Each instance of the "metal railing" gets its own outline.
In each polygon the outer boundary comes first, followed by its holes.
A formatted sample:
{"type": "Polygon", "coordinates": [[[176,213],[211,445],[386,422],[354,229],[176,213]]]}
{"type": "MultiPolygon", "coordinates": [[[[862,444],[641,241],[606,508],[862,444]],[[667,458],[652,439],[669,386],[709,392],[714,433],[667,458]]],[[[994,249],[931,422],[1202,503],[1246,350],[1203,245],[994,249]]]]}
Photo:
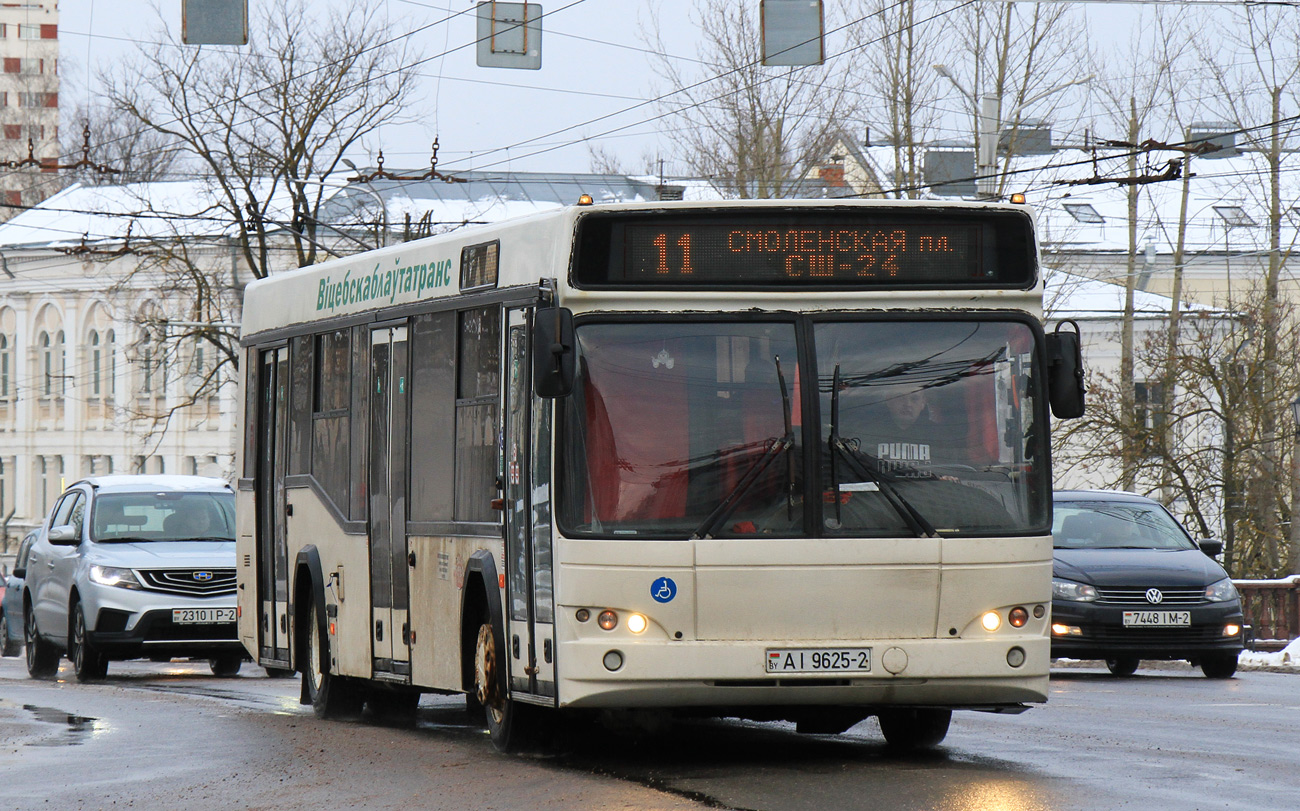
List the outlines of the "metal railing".
{"type": "Polygon", "coordinates": [[[1279,651],[1291,641],[1300,637],[1300,576],[1294,576],[1286,579],[1276,580],[1235,580],[1234,584],[1240,593],[1246,623],[1252,627],[1253,649],[1261,651],[1279,651]]]}

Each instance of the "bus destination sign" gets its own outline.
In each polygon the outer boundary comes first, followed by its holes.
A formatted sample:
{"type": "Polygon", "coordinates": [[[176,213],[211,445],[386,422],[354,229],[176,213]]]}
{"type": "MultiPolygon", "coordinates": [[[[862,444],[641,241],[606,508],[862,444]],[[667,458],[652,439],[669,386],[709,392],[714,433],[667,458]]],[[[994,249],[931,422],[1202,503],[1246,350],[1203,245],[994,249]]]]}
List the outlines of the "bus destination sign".
{"type": "Polygon", "coordinates": [[[810,210],[805,217],[790,211],[781,216],[710,218],[630,218],[612,221],[593,238],[580,240],[586,255],[579,258],[575,281],[586,286],[639,287],[835,287],[854,288],[961,287],[1028,287],[1034,275],[1028,245],[1028,218],[1024,218],[1024,239],[1005,240],[1006,225],[971,216],[931,222],[915,217],[828,218],[810,210]],[[599,254],[606,262],[593,261],[599,254]]]}

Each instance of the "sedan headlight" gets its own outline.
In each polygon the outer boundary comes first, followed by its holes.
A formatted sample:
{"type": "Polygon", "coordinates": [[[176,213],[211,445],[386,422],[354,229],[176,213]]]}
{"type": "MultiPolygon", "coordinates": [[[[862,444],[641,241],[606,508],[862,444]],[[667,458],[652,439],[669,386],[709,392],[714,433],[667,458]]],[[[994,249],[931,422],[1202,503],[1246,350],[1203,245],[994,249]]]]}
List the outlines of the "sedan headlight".
{"type": "Polygon", "coordinates": [[[98,565],[91,565],[89,573],[90,580],[99,585],[139,590],[143,590],[143,586],[136,577],[131,569],[98,565]]]}
{"type": "Polygon", "coordinates": [[[1205,592],[1205,596],[1208,601],[1215,602],[1223,602],[1232,600],[1238,598],[1238,593],[1229,578],[1225,578],[1207,587],[1205,592]]]}
{"type": "Polygon", "coordinates": [[[1096,588],[1090,585],[1062,579],[1053,578],[1052,585],[1053,598],[1071,601],[1084,601],[1088,602],[1095,601],[1098,596],[1096,588]]]}

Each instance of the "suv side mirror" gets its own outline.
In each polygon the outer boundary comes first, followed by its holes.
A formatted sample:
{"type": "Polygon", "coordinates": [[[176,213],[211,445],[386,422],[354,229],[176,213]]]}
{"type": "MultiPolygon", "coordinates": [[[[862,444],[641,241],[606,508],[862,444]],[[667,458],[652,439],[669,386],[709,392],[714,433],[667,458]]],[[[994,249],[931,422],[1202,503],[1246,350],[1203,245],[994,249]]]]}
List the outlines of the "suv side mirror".
{"type": "Polygon", "coordinates": [[[15,567],[12,571],[12,575],[14,578],[23,579],[26,577],[26,567],[15,567]]]}
{"type": "Polygon", "coordinates": [[[576,347],[572,310],[552,306],[539,308],[535,311],[533,327],[533,387],[537,396],[545,398],[559,398],[569,396],[574,386],[576,347]]]}
{"type": "Polygon", "coordinates": [[[48,531],[47,538],[52,545],[65,546],[75,546],[79,543],[77,530],[74,525],[61,525],[63,526],[53,527],[48,531]]]}
{"type": "Polygon", "coordinates": [[[1222,554],[1223,550],[1223,543],[1217,539],[1211,538],[1206,538],[1202,539],[1198,539],[1197,544],[1203,553],[1212,558],[1222,554]]]}
{"type": "Polygon", "coordinates": [[[1084,373],[1081,349],[1081,338],[1078,324],[1070,319],[1058,324],[1054,332],[1046,336],[1048,396],[1053,416],[1063,419],[1082,417],[1084,413],[1084,373]],[[1067,324],[1073,326],[1074,332],[1063,332],[1061,328],[1067,324]]]}

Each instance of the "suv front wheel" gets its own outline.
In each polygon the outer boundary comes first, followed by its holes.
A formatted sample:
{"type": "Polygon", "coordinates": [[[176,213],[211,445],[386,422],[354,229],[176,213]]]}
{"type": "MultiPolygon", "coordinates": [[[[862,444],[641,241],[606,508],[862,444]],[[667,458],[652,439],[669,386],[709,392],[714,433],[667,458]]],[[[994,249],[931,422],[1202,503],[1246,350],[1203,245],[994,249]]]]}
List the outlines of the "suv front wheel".
{"type": "Polygon", "coordinates": [[[40,635],[32,607],[29,601],[24,607],[24,635],[27,669],[31,678],[46,679],[53,677],[58,671],[60,652],[55,646],[40,635]]]}
{"type": "Polygon", "coordinates": [[[76,677],[81,682],[101,680],[106,676],[108,664],[107,659],[87,640],[87,629],[83,610],[80,603],[75,603],[73,612],[74,616],[72,633],[70,636],[69,657],[73,664],[76,677]]]}

